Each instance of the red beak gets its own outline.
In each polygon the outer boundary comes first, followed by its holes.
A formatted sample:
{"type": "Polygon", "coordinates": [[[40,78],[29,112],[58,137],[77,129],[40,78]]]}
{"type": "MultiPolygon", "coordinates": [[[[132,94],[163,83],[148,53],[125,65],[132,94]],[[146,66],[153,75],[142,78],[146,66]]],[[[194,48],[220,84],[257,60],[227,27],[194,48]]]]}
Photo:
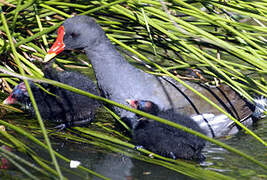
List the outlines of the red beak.
{"type": "Polygon", "coordinates": [[[126,101],[131,107],[132,108],[137,109],[137,101],[135,100],[127,99],[126,101]]]}
{"type": "Polygon", "coordinates": [[[64,50],[65,46],[65,44],[63,42],[65,32],[64,30],[64,26],[60,26],[58,30],[58,35],[56,40],[48,52],[44,59],[44,62],[48,62],[49,61],[58,54],[64,50]]]}
{"type": "Polygon", "coordinates": [[[12,97],[12,92],[3,102],[3,104],[7,105],[14,104],[16,103],[16,99],[12,97]]]}

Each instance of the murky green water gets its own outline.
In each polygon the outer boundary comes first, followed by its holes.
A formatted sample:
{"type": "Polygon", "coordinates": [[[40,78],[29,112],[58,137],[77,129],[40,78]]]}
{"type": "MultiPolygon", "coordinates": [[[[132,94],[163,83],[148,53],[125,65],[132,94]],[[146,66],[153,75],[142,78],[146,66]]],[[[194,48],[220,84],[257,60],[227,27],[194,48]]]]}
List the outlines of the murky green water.
{"type": "MultiPolygon", "coordinates": [[[[267,179],[267,173],[262,168],[255,164],[243,158],[242,158],[235,154],[229,152],[213,144],[209,144],[205,149],[207,167],[205,168],[214,170],[238,179],[262,179],[260,178],[267,179]]],[[[267,163],[267,151],[266,147],[262,144],[258,142],[251,136],[241,132],[241,133],[234,135],[232,138],[223,140],[221,141],[253,157],[261,162],[266,165],[267,163]]],[[[259,136],[265,141],[267,141],[267,119],[265,118],[258,122],[256,127],[251,128],[255,134],[259,136]]]]}
{"type": "MultiPolygon", "coordinates": [[[[72,160],[80,161],[83,166],[92,170],[109,178],[117,180],[130,179],[156,179],[160,180],[173,179],[192,179],[192,178],[164,167],[139,160],[127,156],[122,153],[115,152],[107,148],[102,148],[98,146],[94,146],[89,144],[74,143],[67,139],[58,138],[55,136],[50,136],[55,150],[64,156],[72,160]]],[[[204,150],[204,153],[207,159],[201,165],[203,169],[207,169],[221,173],[237,179],[263,179],[267,178],[266,172],[259,166],[235,154],[229,152],[213,144],[208,144],[204,150]]],[[[221,141],[250,155],[261,161],[262,163],[267,164],[267,152],[263,145],[247,134],[242,132],[227,139],[222,139],[221,141]]],[[[86,172],[76,169],[71,169],[71,173],[66,171],[63,173],[70,179],[100,179],[86,172]]],[[[267,119],[262,119],[256,126],[252,128],[256,134],[260,136],[263,140],[267,141],[267,119]]],[[[11,177],[15,179],[26,178],[23,174],[15,168],[11,170],[4,170],[0,171],[0,176],[4,177],[8,179],[11,177]]],[[[48,153],[25,138],[25,144],[33,148],[44,159],[50,159],[48,153]]],[[[17,123],[20,121],[22,126],[29,124],[27,117],[16,117],[7,115],[3,117],[4,120],[17,123]]],[[[64,168],[69,169],[69,164],[61,160],[60,161],[61,167],[64,171],[64,168]]],[[[138,156],[139,152],[129,149],[125,151],[138,156]]],[[[18,151],[17,154],[31,161],[31,159],[18,151]]],[[[42,136],[40,134],[36,136],[42,140],[42,136]]],[[[66,136],[67,132],[60,132],[66,136]]],[[[93,128],[96,126],[92,125],[93,126],[88,128],[93,128]]],[[[102,119],[105,117],[103,114],[102,119]]]]}

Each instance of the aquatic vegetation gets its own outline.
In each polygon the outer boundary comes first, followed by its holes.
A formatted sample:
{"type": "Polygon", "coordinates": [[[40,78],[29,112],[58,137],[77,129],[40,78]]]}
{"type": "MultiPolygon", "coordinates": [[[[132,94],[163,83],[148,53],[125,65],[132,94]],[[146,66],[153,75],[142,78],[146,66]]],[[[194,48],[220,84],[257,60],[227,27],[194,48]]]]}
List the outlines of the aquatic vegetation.
{"type": "MultiPolygon", "coordinates": [[[[115,103],[108,100],[57,82],[49,80],[43,78],[42,63],[44,56],[56,37],[56,30],[66,18],[80,14],[92,16],[102,26],[110,40],[118,47],[120,51],[129,61],[148,72],[158,75],[168,75],[186,86],[185,80],[204,83],[210,86],[217,86],[221,83],[226,83],[242,96],[252,102],[256,95],[267,96],[266,76],[267,70],[266,57],[266,1],[182,1],[178,0],[168,1],[133,0],[101,1],[75,1],[75,5],[69,1],[55,1],[12,0],[8,1],[0,1],[1,10],[0,35],[0,51],[1,55],[0,68],[1,99],[7,96],[11,89],[23,79],[28,90],[29,88],[28,79],[37,82],[45,82],[118,106],[155,120],[183,129],[184,128],[154,116],[115,103]]],[[[110,117],[108,121],[98,122],[93,123],[92,128],[76,128],[69,130],[70,134],[59,132],[48,134],[52,130],[46,129],[32,95],[29,91],[29,95],[33,103],[38,121],[22,117],[13,121],[6,117],[6,111],[15,111],[9,107],[0,105],[0,124],[7,127],[7,131],[1,131],[1,143],[29,155],[36,164],[32,166],[24,159],[12,152],[8,152],[0,148],[1,154],[4,154],[17,163],[15,166],[22,172],[33,179],[37,179],[36,172],[48,177],[56,177],[63,179],[68,170],[59,166],[57,160],[62,159],[69,163],[70,160],[53,150],[49,139],[67,139],[73,142],[91,144],[101,148],[160,165],[194,178],[201,179],[232,178],[216,172],[204,169],[182,161],[175,161],[153,154],[158,159],[151,159],[147,155],[152,153],[143,149],[139,150],[142,155],[128,151],[135,148],[119,130],[115,129],[110,117]],[[49,153],[53,163],[39,156],[36,146],[49,153]],[[31,167],[32,171],[27,171],[23,166],[31,167]],[[40,140],[43,136],[45,143],[40,140]],[[28,146],[25,142],[31,142],[28,146]]],[[[73,61],[65,53],[56,59],[53,65],[59,68],[83,69],[90,67],[83,56],[72,50],[71,57],[75,57],[80,61],[73,61]]],[[[239,156],[246,158],[266,169],[266,165],[260,162],[258,158],[250,156],[224,143],[195,133],[201,137],[223,147],[239,156]]],[[[264,152],[266,147],[266,139],[260,137],[252,132],[248,132],[254,139],[255,143],[260,143],[264,152]]],[[[81,170],[103,178],[106,178],[80,165],[81,170]]],[[[193,89],[188,87],[211,104],[210,100],[193,89]]],[[[107,119],[106,115],[99,118],[107,119]]]]}

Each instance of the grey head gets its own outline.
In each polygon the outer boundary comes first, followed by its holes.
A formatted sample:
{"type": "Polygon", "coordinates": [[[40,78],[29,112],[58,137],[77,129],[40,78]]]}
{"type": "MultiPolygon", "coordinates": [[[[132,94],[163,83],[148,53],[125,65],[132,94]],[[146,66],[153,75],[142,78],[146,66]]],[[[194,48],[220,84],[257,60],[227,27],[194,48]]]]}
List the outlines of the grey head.
{"type": "Polygon", "coordinates": [[[99,45],[101,42],[106,40],[107,38],[105,35],[104,31],[102,29],[96,22],[93,18],[83,15],[79,15],[81,16],[75,16],[66,20],[63,24],[64,28],[64,32],[65,32],[63,41],[65,45],[65,49],[83,49],[88,48],[90,49],[99,45]]]}

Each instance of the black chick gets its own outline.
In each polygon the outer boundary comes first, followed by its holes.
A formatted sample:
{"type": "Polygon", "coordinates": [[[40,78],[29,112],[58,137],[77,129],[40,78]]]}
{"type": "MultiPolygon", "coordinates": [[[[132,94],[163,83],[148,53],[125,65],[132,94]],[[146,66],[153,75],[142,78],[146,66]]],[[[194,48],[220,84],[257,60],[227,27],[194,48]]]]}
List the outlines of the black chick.
{"type": "MultiPolygon", "coordinates": [[[[196,136],[178,129],[162,123],[137,115],[138,120],[132,125],[132,132],[133,140],[135,144],[153,152],[161,155],[167,157],[175,159],[179,158],[184,159],[202,161],[206,158],[201,153],[201,152],[205,145],[205,140],[202,139],[196,136]]],[[[157,116],[166,119],[194,130],[204,134],[203,130],[199,126],[196,122],[191,119],[190,117],[179,114],[171,110],[161,111],[157,105],[150,101],[140,100],[127,100],[131,107],[157,116]]]]}
{"type": "MultiPolygon", "coordinates": [[[[60,124],[56,128],[63,129],[67,127],[83,125],[90,123],[93,119],[96,111],[101,105],[97,100],[89,98],[83,95],[77,94],[73,92],[48,84],[41,84],[49,93],[46,92],[32,82],[30,82],[30,86],[37,104],[38,108],[43,119],[60,124]]],[[[55,80],[59,82],[67,84],[74,87],[91,93],[95,95],[99,95],[98,91],[94,82],[87,77],[79,73],[67,71],[59,72],[51,68],[45,70],[45,77],[49,79],[55,80]]],[[[15,87],[12,92],[9,96],[4,102],[4,104],[16,104],[16,103],[24,105],[30,112],[34,117],[35,113],[27,91],[24,82],[22,82],[15,87]]]]}

